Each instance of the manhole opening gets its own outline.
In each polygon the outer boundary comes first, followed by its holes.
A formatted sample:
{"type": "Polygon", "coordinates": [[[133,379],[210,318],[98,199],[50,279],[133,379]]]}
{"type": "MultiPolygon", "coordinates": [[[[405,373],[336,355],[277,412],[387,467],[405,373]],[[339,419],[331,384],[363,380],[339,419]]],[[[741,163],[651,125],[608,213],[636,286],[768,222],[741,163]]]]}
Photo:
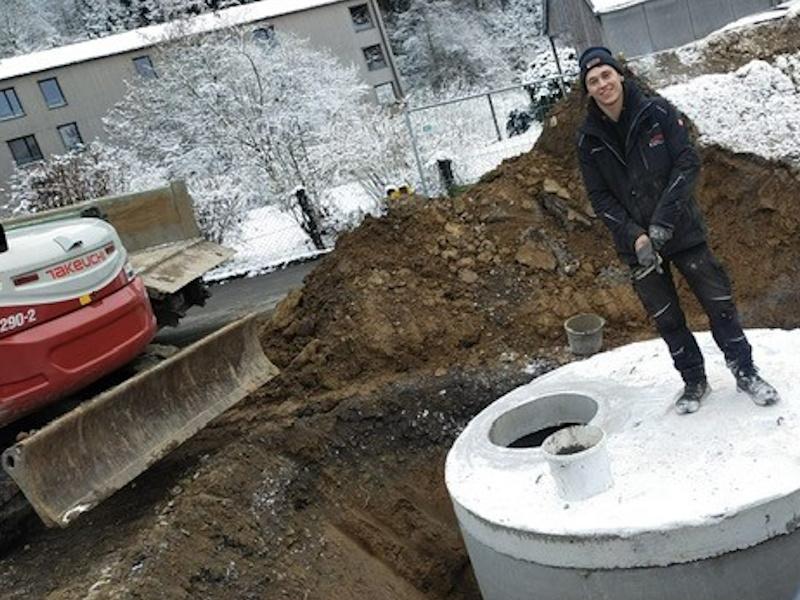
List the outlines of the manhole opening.
{"type": "Polygon", "coordinates": [[[489,435],[490,441],[497,446],[517,449],[538,448],[548,436],[567,427],[588,424],[598,412],[598,403],[587,395],[575,393],[557,393],[533,399],[510,410],[497,418],[490,428],[489,435]]]}
{"type": "Polygon", "coordinates": [[[565,428],[584,423],[569,422],[547,427],[543,429],[529,433],[510,443],[507,447],[512,448],[527,448],[540,447],[545,439],[552,434],[565,428]]]}

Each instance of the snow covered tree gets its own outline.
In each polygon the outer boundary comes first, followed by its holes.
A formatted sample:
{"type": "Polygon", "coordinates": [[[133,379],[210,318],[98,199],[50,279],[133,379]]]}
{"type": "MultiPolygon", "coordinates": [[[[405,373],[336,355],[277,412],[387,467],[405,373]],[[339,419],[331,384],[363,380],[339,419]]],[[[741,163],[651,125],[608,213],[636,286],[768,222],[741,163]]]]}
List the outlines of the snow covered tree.
{"type": "Polygon", "coordinates": [[[398,60],[399,66],[411,89],[430,88],[436,92],[454,86],[486,89],[503,85],[519,80],[519,75],[526,70],[529,59],[544,47],[545,40],[542,36],[542,2],[527,0],[486,0],[478,3],[453,0],[410,0],[396,5],[397,11],[389,16],[388,21],[393,48],[398,60]]]}
{"type": "Polygon", "coordinates": [[[401,71],[408,80],[412,88],[428,86],[435,90],[451,86],[455,82],[464,82],[469,86],[482,85],[489,88],[495,82],[510,79],[504,58],[496,44],[488,38],[481,22],[472,11],[457,10],[451,0],[413,0],[408,10],[397,15],[392,21],[393,25],[392,40],[401,71]]]}
{"type": "Polygon", "coordinates": [[[11,201],[9,205],[10,212],[35,212],[69,205],[123,191],[126,187],[125,169],[121,169],[110,150],[99,144],[94,144],[80,151],[75,151],[16,169],[10,180],[11,201]]]}
{"type": "Polygon", "coordinates": [[[0,57],[12,56],[27,53],[55,45],[61,41],[62,37],[56,27],[57,22],[47,0],[5,0],[2,12],[0,16],[0,57]]]}
{"type": "MultiPolygon", "coordinates": [[[[183,178],[191,184],[201,178],[206,184],[198,189],[210,215],[230,213],[230,205],[213,206],[220,195],[201,195],[212,186],[209,182],[235,177],[242,207],[282,202],[286,208],[297,202],[294,189],[304,187],[312,204],[318,208],[323,190],[360,173],[391,172],[393,154],[366,156],[364,152],[351,150],[360,145],[378,147],[368,138],[377,128],[369,126],[386,118],[379,108],[366,101],[367,88],[360,80],[355,67],[342,65],[331,54],[312,49],[306,41],[280,34],[270,40],[254,39],[249,31],[232,28],[198,36],[175,37],[154,55],[158,77],[133,83],[126,98],[104,120],[112,143],[132,153],[144,164],[157,164],[168,179],[183,178]]],[[[398,145],[404,145],[405,139],[396,139],[398,145]]]]}

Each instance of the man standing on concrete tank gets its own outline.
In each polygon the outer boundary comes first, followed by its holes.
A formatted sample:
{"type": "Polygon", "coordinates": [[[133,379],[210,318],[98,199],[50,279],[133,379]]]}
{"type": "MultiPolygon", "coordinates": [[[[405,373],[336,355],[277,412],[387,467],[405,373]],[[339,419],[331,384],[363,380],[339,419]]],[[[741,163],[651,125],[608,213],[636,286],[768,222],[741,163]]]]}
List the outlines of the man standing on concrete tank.
{"type": "Polygon", "coordinates": [[[700,168],[698,155],[690,141],[682,118],[666,100],[658,96],[646,97],[633,82],[624,80],[621,67],[606,47],[591,47],[579,59],[581,80],[588,98],[587,115],[579,136],[578,148],[581,171],[594,210],[611,231],[618,254],[631,268],[633,286],[669,349],[675,366],[684,380],[685,387],[674,406],[680,414],[695,412],[709,391],[702,354],[681,309],[672,274],[673,266],[682,274],[708,316],[712,334],[736,380],[738,390],[746,392],[757,405],[772,405],[780,399],[775,389],[760,377],[752,360],[751,348],[742,329],[733,299],[730,280],[708,246],[703,218],[693,197],[694,184],[700,168]]]}

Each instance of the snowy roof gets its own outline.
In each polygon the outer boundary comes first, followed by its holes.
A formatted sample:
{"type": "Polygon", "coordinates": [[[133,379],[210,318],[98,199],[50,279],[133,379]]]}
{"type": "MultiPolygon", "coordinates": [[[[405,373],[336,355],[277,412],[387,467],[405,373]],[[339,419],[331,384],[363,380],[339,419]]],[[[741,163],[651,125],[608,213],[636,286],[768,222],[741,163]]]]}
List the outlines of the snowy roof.
{"type": "MultiPolygon", "coordinates": [[[[596,15],[612,12],[647,2],[649,0],[585,0],[589,6],[596,15]]],[[[780,4],[772,9],[785,9],[797,4],[797,0],[790,0],[780,4]]]]}
{"type": "Polygon", "coordinates": [[[204,14],[188,19],[177,31],[174,23],[158,24],[108,36],[0,60],[0,81],[42,71],[122,53],[134,51],[155,45],[160,41],[180,35],[187,35],[212,31],[229,26],[240,25],[336,3],[345,0],[264,0],[253,3],[204,14]]]}
{"type": "Polygon", "coordinates": [[[648,1],[646,0],[585,0],[595,14],[601,14],[616,11],[648,1]]]}

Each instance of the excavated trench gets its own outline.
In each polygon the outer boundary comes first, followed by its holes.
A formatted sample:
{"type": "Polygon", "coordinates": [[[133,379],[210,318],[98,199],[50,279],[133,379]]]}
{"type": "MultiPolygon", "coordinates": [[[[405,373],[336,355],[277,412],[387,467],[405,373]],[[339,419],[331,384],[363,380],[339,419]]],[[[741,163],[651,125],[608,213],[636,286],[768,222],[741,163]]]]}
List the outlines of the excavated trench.
{"type": "MultiPolygon", "coordinates": [[[[592,215],[574,161],[574,128],[581,114],[581,100],[574,95],[557,108],[534,152],[506,162],[456,199],[403,199],[393,204],[384,218],[367,220],[356,230],[341,237],[336,248],[277,309],[261,335],[264,349],[283,374],[66,531],[49,531],[31,522],[23,540],[0,558],[0,582],[6,598],[264,598],[478,599],[479,595],[443,483],[443,460],[452,441],[473,415],[507,391],[572,358],[566,349],[562,321],[576,312],[593,311],[605,316],[607,348],[654,335],[613,251],[608,233],[592,215]]],[[[800,216],[796,209],[800,180],[793,168],[714,147],[702,149],[704,168],[697,192],[710,228],[710,242],[729,270],[746,327],[797,327],[800,216]]],[[[693,328],[706,329],[705,318],[694,300],[686,298],[686,311],[693,328]]]]}

